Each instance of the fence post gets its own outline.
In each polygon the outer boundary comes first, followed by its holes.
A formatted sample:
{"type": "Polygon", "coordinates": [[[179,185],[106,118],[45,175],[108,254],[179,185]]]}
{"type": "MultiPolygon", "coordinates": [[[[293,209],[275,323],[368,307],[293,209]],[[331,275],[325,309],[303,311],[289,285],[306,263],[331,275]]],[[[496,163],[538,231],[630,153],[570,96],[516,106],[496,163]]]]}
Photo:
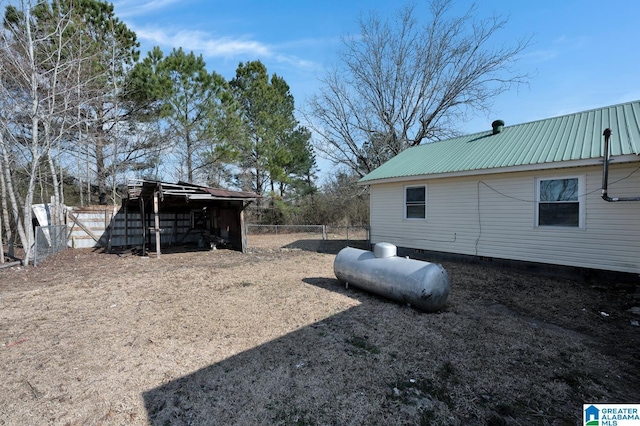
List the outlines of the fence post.
{"type": "Polygon", "coordinates": [[[326,237],[326,225],[323,224],[322,227],[322,239],[324,240],[328,239],[326,237]]]}

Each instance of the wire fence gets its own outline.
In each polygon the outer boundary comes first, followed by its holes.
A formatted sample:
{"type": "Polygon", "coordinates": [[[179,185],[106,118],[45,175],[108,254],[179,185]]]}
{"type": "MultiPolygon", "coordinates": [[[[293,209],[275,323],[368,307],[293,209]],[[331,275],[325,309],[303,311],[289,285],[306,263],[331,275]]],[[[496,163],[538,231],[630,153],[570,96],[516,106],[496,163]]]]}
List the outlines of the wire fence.
{"type": "Polygon", "coordinates": [[[254,251],[258,250],[297,249],[329,253],[335,253],[347,246],[369,249],[369,230],[367,226],[338,226],[316,225],[269,225],[247,224],[246,228],[248,240],[248,249],[254,251]]]}
{"type": "Polygon", "coordinates": [[[335,240],[360,241],[364,240],[369,241],[369,226],[326,226],[325,229],[326,239],[331,240],[335,240]]]}
{"type": "Polygon", "coordinates": [[[304,233],[324,235],[325,229],[325,225],[273,225],[251,224],[247,224],[247,235],[266,235],[271,234],[275,235],[299,233],[304,233]]]}
{"type": "Polygon", "coordinates": [[[60,252],[67,248],[67,225],[55,225],[53,226],[37,226],[35,234],[34,257],[33,261],[34,267],[45,260],[47,257],[60,252]]]}

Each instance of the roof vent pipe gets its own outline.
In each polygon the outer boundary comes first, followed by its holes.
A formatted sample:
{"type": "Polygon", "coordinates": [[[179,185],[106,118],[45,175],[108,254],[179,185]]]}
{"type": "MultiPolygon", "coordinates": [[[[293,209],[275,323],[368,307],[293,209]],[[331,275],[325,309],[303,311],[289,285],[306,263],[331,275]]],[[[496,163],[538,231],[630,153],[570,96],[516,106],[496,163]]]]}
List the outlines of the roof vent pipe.
{"type": "Polygon", "coordinates": [[[493,133],[494,135],[502,132],[505,124],[503,120],[496,120],[492,122],[493,133]]]}
{"type": "Polygon", "coordinates": [[[604,139],[603,172],[602,189],[601,196],[605,201],[609,202],[632,201],[640,201],[640,197],[610,197],[608,194],[608,175],[609,171],[610,151],[610,140],[612,133],[611,128],[606,128],[603,133],[604,139]]]}

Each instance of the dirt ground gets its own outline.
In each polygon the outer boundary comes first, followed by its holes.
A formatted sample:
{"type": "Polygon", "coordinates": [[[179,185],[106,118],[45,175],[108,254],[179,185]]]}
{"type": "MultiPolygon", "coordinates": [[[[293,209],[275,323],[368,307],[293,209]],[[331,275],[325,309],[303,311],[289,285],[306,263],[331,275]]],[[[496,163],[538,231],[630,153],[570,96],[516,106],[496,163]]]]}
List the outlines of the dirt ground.
{"type": "Polygon", "coordinates": [[[640,332],[638,311],[640,286],[611,282],[579,282],[528,275],[519,272],[458,263],[443,263],[451,281],[451,292],[443,312],[426,314],[344,285],[334,279],[333,262],[339,245],[306,240],[303,236],[261,236],[248,239],[252,250],[247,254],[226,250],[166,254],[144,258],[132,253],[108,254],[91,250],[66,250],[36,267],[0,269],[0,425],[515,425],[580,425],[583,402],[640,403],[640,332]]]}

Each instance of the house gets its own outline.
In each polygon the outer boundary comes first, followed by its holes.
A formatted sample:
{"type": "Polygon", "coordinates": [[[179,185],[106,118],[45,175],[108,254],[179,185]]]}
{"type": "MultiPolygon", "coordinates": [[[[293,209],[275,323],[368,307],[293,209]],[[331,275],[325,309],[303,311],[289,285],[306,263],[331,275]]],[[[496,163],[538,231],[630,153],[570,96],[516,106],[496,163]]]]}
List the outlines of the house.
{"type": "Polygon", "coordinates": [[[398,253],[418,257],[448,256],[522,264],[536,268],[555,265],[569,271],[598,270],[640,274],[640,100],[627,103],[511,126],[497,119],[488,131],[427,144],[407,149],[361,179],[359,185],[370,185],[370,243],[387,242],[398,245],[398,253]],[[611,154],[605,163],[605,141],[611,154]],[[610,129],[609,136],[603,136],[605,129],[610,129]]]}
{"type": "Polygon", "coordinates": [[[584,418],[586,426],[587,425],[595,425],[597,426],[599,423],[599,409],[593,405],[591,405],[585,409],[583,418],[584,418]]]}
{"type": "Polygon", "coordinates": [[[144,255],[149,247],[159,255],[161,251],[170,247],[194,247],[202,249],[222,246],[243,252],[247,252],[247,240],[244,222],[244,209],[260,196],[254,193],[205,187],[182,182],[173,183],[145,180],[134,180],[129,183],[126,196],[122,202],[122,206],[114,213],[110,208],[94,209],[73,209],[69,214],[73,247],[105,247],[108,251],[116,247],[140,247],[144,255]]]}

